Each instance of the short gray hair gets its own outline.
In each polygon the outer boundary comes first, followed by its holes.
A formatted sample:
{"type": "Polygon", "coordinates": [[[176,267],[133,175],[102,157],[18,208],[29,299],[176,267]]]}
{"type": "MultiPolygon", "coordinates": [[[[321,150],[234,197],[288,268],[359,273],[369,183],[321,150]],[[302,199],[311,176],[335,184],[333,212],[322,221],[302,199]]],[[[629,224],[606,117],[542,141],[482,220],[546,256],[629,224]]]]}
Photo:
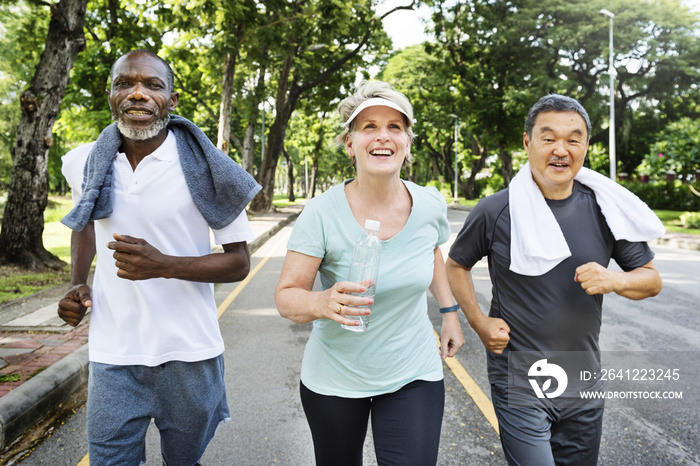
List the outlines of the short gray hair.
{"type": "Polygon", "coordinates": [[[532,138],[532,132],[537,116],[541,113],[553,111],[556,112],[573,112],[579,114],[583,119],[586,125],[587,131],[587,139],[590,139],[591,127],[589,116],[581,103],[577,100],[567,96],[556,94],[550,94],[541,98],[530,110],[526,119],[525,126],[525,131],[529,139],[532,138]]]}

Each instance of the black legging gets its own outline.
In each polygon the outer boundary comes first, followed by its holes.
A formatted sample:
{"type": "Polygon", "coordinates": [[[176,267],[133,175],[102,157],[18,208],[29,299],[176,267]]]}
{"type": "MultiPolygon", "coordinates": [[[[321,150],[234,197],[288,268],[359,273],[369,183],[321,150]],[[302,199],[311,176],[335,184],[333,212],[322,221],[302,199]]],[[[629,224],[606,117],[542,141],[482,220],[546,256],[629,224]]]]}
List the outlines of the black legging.
{"type": "Polygon", "coordinates": [[[378,465],[425,466],[436,465],[444,406],[444,381],[428,382],[419,380],[408,384],[396,392],[368,398],[355,399],[321,395],[313,392],[300,382],[301,401],[312,433],[317,466],[351,466],[362,465],[363,447],[371,411],[373,438],[378,465]]]}

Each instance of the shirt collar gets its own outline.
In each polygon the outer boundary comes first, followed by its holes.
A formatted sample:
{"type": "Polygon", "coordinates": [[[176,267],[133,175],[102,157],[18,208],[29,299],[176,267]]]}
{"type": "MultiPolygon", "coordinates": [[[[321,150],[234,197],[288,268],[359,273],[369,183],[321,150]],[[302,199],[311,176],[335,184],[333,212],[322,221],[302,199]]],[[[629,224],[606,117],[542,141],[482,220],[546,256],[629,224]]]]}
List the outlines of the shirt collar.
{"type": "MultiPolygon", "coordinates": [[[[168,130],[168,134],[164,142],[155,150],[146,157],[153,158],[163,161],[174,161],[177,156],[177,146],[176,139],[173,132],[170,130],[168,130]]],[[[119,155],[124,156],[126,155],[122,152],[120,152],[119,155]]]]}

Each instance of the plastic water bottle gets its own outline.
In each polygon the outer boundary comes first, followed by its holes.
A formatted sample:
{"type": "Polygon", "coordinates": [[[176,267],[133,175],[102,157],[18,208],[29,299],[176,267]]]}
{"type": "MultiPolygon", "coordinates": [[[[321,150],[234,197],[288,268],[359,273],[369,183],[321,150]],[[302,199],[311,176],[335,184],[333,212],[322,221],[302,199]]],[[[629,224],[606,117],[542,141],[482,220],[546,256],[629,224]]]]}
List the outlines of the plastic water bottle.
{"type": "MultiPolygon", "coordinates": [[[[367,290],[362,293],[351,293],[355,296],[369,297],[374,298],[378,273],[381,250],[381,242],[378,237],[378,233],[380,226],[380,222],[373,220],[366,220],[365,225],[365,234],[358,239],[355,245],[354,253],[348,277],[348,281],[358,283],[363,282],[367,290]]],[[[367,330],[370,315],[364,316],[345,316],[351,319],[360,320],[360,326],[347,326],[341,324],[343,328],[356,332],[362,332],[367,330]]],[[[372,309],[372,305],[357,307],[372,309]]]]}

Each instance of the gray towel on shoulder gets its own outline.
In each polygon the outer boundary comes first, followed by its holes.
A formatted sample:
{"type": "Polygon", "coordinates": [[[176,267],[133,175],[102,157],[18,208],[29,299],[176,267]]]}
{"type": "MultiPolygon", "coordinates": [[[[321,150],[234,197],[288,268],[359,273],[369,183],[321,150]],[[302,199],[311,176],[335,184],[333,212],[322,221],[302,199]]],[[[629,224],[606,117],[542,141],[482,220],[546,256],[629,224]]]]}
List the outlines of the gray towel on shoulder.
{"type": "MultiPolygon", "coordinates": [[[[260,185],[238,164],[219,150],[197,126],[186,118],[172,114],[168,127],[175,135],[180,161],[189,190],[195,204],[204,218],[212,229],[221,229],[233,221],[261,189],[260,185]]],[[[113,194],[112,175],[113,162],[121,143],[121,135],[114,123],[103,129],[89,155],[84,169],[83,192],[79,203],[60,221],[73,230],[82,230],[89,221],[105,218],[112,214],[112,198],[113,194]]]]}

